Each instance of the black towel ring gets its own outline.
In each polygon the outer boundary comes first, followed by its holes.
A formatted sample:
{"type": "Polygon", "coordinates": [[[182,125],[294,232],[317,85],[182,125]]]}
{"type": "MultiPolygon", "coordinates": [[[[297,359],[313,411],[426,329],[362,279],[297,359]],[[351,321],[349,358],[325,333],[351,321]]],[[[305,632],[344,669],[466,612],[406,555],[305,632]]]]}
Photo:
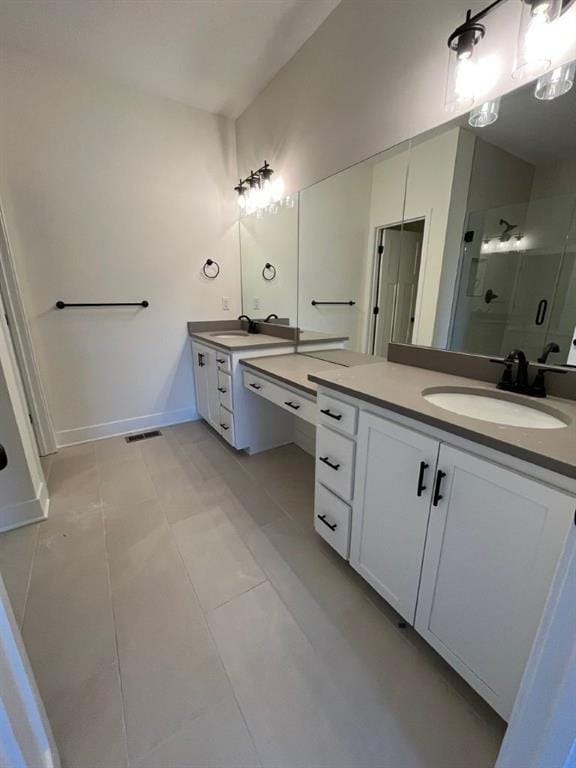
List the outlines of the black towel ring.
{"type": "Polygon", "coordinates": [[[204,275],[209,279],[214,279],[218,276],[220,272],[220,268],[217,262],[216,262],[211,259],[207,259],[202,269],[204,275]],[[210,275],[207,271],[207,267],[211,267],[215,265],[216,272],[210,275]]]}
{"type": "Polygon", "coordinates": [[[270,281],[274,280],[276,276],[276,268],[270,263],[266,263],[262,271],[262,275],[265,280],[270,281]],[[269,276],[267,276],[266,273],[267,271],[273,273],[269,276]]]}

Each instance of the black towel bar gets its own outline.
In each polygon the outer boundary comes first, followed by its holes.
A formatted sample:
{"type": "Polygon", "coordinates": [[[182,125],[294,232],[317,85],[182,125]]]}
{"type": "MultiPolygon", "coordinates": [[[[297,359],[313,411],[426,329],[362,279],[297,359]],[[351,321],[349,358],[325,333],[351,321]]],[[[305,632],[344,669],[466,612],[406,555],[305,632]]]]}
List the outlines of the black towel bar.
{"type": "Polygon", "coordinates": [[[357,303],[351,300],[347,301],[322,301],[312,300],[311,302],[312,306],[325,305],[342,305],[353,306],[357,303]]]}
{"type": "Polygon", "coordinates": [[[108,303],[110,302],[102,303],[66,303],[60,300],[56,302],[56,309],[63,309],[73,307],[77,308],[82,307],[140,307],[146,308],[149,307],[149,301],[145,300],[138,302],[122,302],[108,303]]]}

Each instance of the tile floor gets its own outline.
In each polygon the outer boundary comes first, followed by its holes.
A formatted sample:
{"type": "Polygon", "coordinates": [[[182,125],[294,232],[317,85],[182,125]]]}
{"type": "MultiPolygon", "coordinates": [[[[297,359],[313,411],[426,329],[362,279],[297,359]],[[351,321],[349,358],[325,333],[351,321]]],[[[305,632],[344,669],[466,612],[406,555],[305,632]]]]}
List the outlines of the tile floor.
{"type": "Polygon", "coordinates": [[[163,429],[163,437],[129,445],[121,437],[65,449],[44,462],[52,500],[49,520],[0,536],[0,569],[9,592],[65,768],[338,768],[491,768],[504,732],[504,724],[412,630],[398,630],[395,613],[313,532],[313,459],[293,444],[252,457],[232,451],[200,421],[163,429]]]}

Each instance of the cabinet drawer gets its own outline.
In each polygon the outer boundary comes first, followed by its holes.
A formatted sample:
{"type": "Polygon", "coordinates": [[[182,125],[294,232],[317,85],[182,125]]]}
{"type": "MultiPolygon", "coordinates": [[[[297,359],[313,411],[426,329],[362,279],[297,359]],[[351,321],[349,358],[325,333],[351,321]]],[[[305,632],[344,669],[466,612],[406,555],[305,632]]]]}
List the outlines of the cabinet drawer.
{"type": "Polygon", "coordinates": [[[320,425],[317,431],[316,454],[316,478],[324,485],[346,500],[351,500],[352,496],[355,454],[355,443],[348,438],[320,425]]]}
{"type": "Polygon", "coordinates": [[[218,370],[227,373],[231,373],[231,363],[230,356],[221,352],[217,350],[216,353],[216,359],[218,370]]]}
{"type": "Polygon", "coordinates": [[[232,413],[222,406],[220,408],[220,433],[234,448],[235,444],[235,439],[234,418],[232,413]]]}
{"type": "Polygon", "coordinates": [[[249,390],[271,401],[288,412],[313,424],[316,424],[316,409],[314,401],[294,393],[293,391],[278,384],[273,383],[247,371],[244,374],[244,386],[249,390]]]}
{"type": "Polygon", "coordinates": [[[244,384],[245,388],[252,392],[268,399],[272,399],[271,393],[274,386],[255,375],[250,372],[246,371],[244,373],[244,384]]]}
{"type": "Polygon", "coordinates": [[[230,411],[233,411],[232,388],[232,380],[230,375],[219,369],[218,372],[218,390],[220,398],[220,404],[230,411]]]}
{"type": "Polygon", "coordinates": [[[350,529],[351,525],[351,510],[349,506],[320,484],[316,482],[314,524],[316,532],[326,540],[343,558],[348,559],[349,555],[350,529]]]}
{"type": "Polygon", "coordinates": [[[350,435],[355,435],[357,431],[358,413],[358,409],[354,406],[338,400],[321,393],[318,395],[317,410],[317,417],[318,423],[328,426],[336,430],[341,431],[350,435]]]}

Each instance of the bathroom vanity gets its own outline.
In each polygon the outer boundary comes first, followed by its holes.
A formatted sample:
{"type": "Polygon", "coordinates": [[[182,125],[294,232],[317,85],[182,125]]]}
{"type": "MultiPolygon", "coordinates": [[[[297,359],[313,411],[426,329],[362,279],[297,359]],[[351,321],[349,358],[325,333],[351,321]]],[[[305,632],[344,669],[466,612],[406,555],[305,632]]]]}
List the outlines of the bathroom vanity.
{"type": "Polygon", "coordinates": [[[343,557],[482,695],[505,720],[509,717],[557,563],[576,510],[576,402],[551,399],[534,407],[561,421],[555,428],[509,427],[456,414],[432,404],[423,397],[428,391],[473,392],[490,398],[497,392],[491,384],[392,363],[311,375],[318,385],[315,530],[343,557]]]}

